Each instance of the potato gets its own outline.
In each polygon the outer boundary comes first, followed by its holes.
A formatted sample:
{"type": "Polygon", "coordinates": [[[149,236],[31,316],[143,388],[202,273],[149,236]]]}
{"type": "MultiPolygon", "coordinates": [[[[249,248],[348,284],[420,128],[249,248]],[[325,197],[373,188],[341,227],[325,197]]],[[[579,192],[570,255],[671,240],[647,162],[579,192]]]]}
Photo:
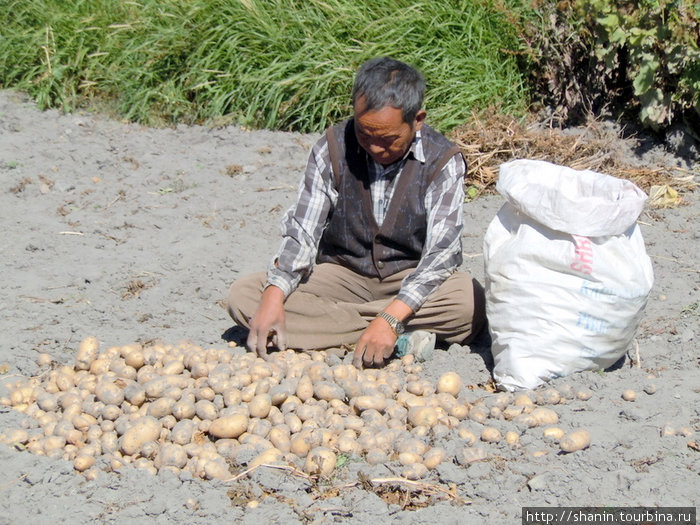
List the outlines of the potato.
{"type": "Polygon", "coordinates": [[[559,419],[557,414],[554,410],[544,407],[538,407],[533,410],[529,415],[533,417],[537,421],[538,425],[549,425],[558,423],[559,419]]]}
{"type": "Polygon", "coordinates": [[[83,472],[95,465],[95,459],[93,456],[85,454],[80,454],[75,457],[73,464],[74,464],[74,469],[79,472],[83,472]]]}
{"type": "Polygon", "coordinates": [[[240,414],[233,414],[235,415],[225,416],[215,419],[211,424],[208,431],[213,436],[217,438],[237,438],[244,432],[247,430],[249,421],[247,416],[240,414]]]}
{"type": "Polygon", "coordinates": [[[259,465],[266,464],[273,464],[282,461],[283,452],[278,449],[273,447],[274,448],[268,448],[264,450],[249,463],[248,466],[250,468],[255,467],[259,465]]]}
{"type": "Polygon", "coordinates": [[[543,438],[548,441],[559,442],[565,433],[561,428],[555,427],[548,427],[543,430],[543,438]]]}
{"type": "Polygon", "coordinates": [[[409,465],[422,462],[423,459],[421,455],[414,452],[401,452],[398,457],[399,462],[403,465],[409,465]]]}
{"type": "Polygon", "coordinates": [[[440,377],[438,381],[437,387],[437,391],[441,393],[447,393],[451,395],[456,397],[459,393],[462,386],[462,382],[460,376],[455,372],[447,372],[440,377]]]}
{"type": "Polygon", "coordinates": [[[335,468],[337,459],[335,453],[331,450],[325,447],[316,447],[310,451],[306,457],[303,469],[306,473],[313,475],[317,475],[326,477],[331,475],[335,468]]]}
{"type": "Polygon", "coordinates": [[[266,393],[256,395],[249,403],[249,409],[251,417],[263,418],[267,417],[270,411],[271,405],[271,396],[266,393]]]}
{"type": "Polygon", "coordinates": [[[346,398],[345,392],[341,386],[329,381],[319,381],[314,386],[314,395],[317,399],[329,401],[334,400],[342,400],[346,398]]]}
{"type": "Polygon", "coordinates": [[[437,447],[429,449],[423,456],[423,465],[425,465],[427,469],[431,470],[435,468],[445,460],[446,454],[445,450],[441,448],[437,447]]]}
{"type": "Polygon", "coordinates": [[[202,399],[195,403],[195,412],[198,417],[203,420],[208,420],[212,421],[218,417],[218,411],[215,405],[210,401],[202,399]]]}
{"type": "Polygon", "coordinates": [[[157,419],[159,419],[163,417],[171,414],[175,404],[174,400],[168,397],[163,397],[150,403],[147,408],[147,414],[157,419]]]}
{"type": "Polygon", "coordinates": [[[124,400],[124,391],[116,383],[109,381],[103,381],[97,383],[95,390],[95,395],[98,400],[108,405],[120,405],[124,400]]]}
{"type": "Polygon", "coordinates": [[[482,404],[476,404],[470,409],[468,417],[471,420],[483,424],[488,418],[490,414],[490,410],[482,404]]]}
{"type": "Polygon", "coordinates": [[[296,392],[296,396],[303,402],[304,402],[312,398],[314,393],[314,388],[313,383],[308,375],[303,375],[299,380],[297,384],[296,392]]]}
{"type": "Polygon", "coordinates": [[[623,391],[621,396],[623,400],[630,402],[632,402],[636,400],[636,393],[633,389],[627,389],[623,391]]]}
{"type": "Polygon", "coordinates": [[[204,477],[209,480],[214,479],[224,480],[230,477],[230,472],[226,463],[223,459],[219,460],[207,460],[204,464],[203,468],[204,472],[204,477]]]}
{"type": "Polygon", "coordinates": [[[351,400],[351,406],[358,412],[360,412],[371,409],[375,410],[381,413],[385,411],[388,405],[387,400],[379,395],[361,395],[351,400]]]}
{"type": "Polygon", "coordinates": [[[184,468],[187,462],[187,455],[184,448],[177,444],[165,444],[160,447],[154,461],[154,466],[159,469],[170,466],[180,469],[184,468]]]}
{"type": "Polygon", "coordinates": [[[493,427],[485,427],[481,433],[480,439],[485,442],[491,443],[495,443],[499,442],[502,438],[501,432],[497,429],[493,427]]]}
{"type": "Polygon", "coordinates": [[[466,441],[468,445],[472,445],[476,442],[477,438],[474,432],[469,429],[461,426],[458,430],[458,436],[466,441]]]}
{"type": "Polygon", "coordinates": [[[565,435],[559,442],[560,448],[563,452],[569,453],[584,449],[590,446],[591,442],[591,437],[589,432],[585,430],[578,430],[565,435]]]}
{"type": "Polygon", "coordinates": [[[524,393],[520,393],[515,396],[513,403],[516,406],[529,406],[534,404],[531,398],[528,394],[524,393]]]}
{"type": "Polygon", "coordinates": [[[96,338],[91,336],[84,339],[80,344],[76,353],[75,364],[75,370],[88,370],[93,361],[95,360],[98,354],[99,342],[96,338]]]}
{"type": "Polygon", "coordinates": [[[405,478],[409,480],[416,480],[424,478],[428,475],[428,467],[421,463],[413,463],[408,465],[401,471],[401,475],[405,478]]]}
{"type": "Polygon", "coordinates": [[[507,431],[505,434],[505,440],[507,444],[511,446],[515,446],[519,444],[520,439],[520,435],[516,432],[512,431],[507,431]]]}
{"type": "Polygon", "coordinates": [[[292,437],[290,445],[290,451],[301,459],[307,456],[311,448],[309,444],[303,436],[298,436],[296,437],[292,437]]]}
{"type": "Polygon", "coordinates": [[[121,452],[127,455],[133,455],[137,453],[146,442],[152,441],[156,441],[160,435],[161,427],[160,423],[150,416],[145,416],[140,418],[131,426],[126,431],[119,440],[121,452]]]}
{"type": "Polygon", "coordinates": [[[407,418],[413,426],[423,426],[430,427],[437,424],[438,414],[434,407],[420,406],[410,407],[407,418]]]}

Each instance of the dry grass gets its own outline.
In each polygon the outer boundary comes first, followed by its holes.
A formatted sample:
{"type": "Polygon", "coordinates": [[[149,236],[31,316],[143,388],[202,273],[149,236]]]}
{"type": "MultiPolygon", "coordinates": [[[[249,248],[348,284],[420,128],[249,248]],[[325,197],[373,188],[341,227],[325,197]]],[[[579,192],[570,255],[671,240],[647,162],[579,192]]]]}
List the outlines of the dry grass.
{"type": "Polygon", "coordinates": [[[700,172],[666,166],[643,166],[629,160],[633,153],[634,139],[621,139],[618,130],[599,121],[591,121],[585,128],[573,133],[555,128],[544,128],[533,121],[522,123],[513,118],[493,111],[487,119],[474,114],[467,124],[455,129],[449,136],[460,147],[467,160],[468,168],[466,183],[473,188],[470,197],[475,198],[481,194],[494,192],[500,164],[507,161],[520,158],[543,160],[577,169],[588,169],[631,180],[647,193],[655,186],[672,188],[681,194],[694,190],[696,186],[694,179],[700,172]]]}

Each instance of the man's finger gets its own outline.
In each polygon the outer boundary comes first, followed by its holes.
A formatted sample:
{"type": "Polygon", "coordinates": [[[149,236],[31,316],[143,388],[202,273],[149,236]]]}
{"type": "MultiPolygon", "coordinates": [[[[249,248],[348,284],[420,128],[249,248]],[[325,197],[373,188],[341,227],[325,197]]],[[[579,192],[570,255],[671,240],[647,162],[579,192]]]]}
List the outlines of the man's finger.
{"type": "Polygon", "coordinates": [[[257,335],[256,331],[254,330],[250,330],[246,341],[246,346],[249,351],[256,351],[257,335]]]}
{"type": "Polygon", "coordinates": [[[278,329],[276,332],[276,344],[277,348],[281,351],[285,351],[287,347],[286,336],[286,331],[282,329],[278,329]]]}
{"type": "Polygon", "coordinates": [[[256,343],[255,350],[259,357],[266,358],[267,354],[267,336],[262,336],[259,333],[256,337],[256,343]]]}
{"type": "Polygon", "coordinates": [[[356,368],[361,369],[363,368],[363,359],[365,348],[363,347],[357,347],[354,352],[353,360],[353,364],[356,368]]]}

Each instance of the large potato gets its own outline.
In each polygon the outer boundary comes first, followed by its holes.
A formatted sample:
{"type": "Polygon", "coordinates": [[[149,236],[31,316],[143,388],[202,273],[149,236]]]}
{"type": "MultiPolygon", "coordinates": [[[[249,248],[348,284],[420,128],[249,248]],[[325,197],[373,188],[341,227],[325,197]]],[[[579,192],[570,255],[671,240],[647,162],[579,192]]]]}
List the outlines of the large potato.
{"type": "Polygon", "coordinates": [[[233,414],[235,415],[224,416],[214,420],[209,427],[209,433],[216,438],[237,438],[247,430],[249,421],[247,416],[240,414],[233,414]]]}

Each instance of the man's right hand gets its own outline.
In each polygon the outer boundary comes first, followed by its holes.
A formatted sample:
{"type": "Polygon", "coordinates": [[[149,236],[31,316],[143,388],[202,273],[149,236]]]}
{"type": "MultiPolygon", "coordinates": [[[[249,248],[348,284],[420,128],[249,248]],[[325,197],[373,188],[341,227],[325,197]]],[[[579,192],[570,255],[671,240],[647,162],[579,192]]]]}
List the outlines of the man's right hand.
{"type": "Polygon", "coordinates": [[[272,334],[272,342],[281,350],[286,350],[286,331],[284,305],[284,294],[282,290],[275,286],[268,286],[263,292],[260,304],[253,318],[250,323],[250,329],[246,344],[250,351],[255,351],[261,358],[267,358],[267,351],[268,339],[272,334]]]}

